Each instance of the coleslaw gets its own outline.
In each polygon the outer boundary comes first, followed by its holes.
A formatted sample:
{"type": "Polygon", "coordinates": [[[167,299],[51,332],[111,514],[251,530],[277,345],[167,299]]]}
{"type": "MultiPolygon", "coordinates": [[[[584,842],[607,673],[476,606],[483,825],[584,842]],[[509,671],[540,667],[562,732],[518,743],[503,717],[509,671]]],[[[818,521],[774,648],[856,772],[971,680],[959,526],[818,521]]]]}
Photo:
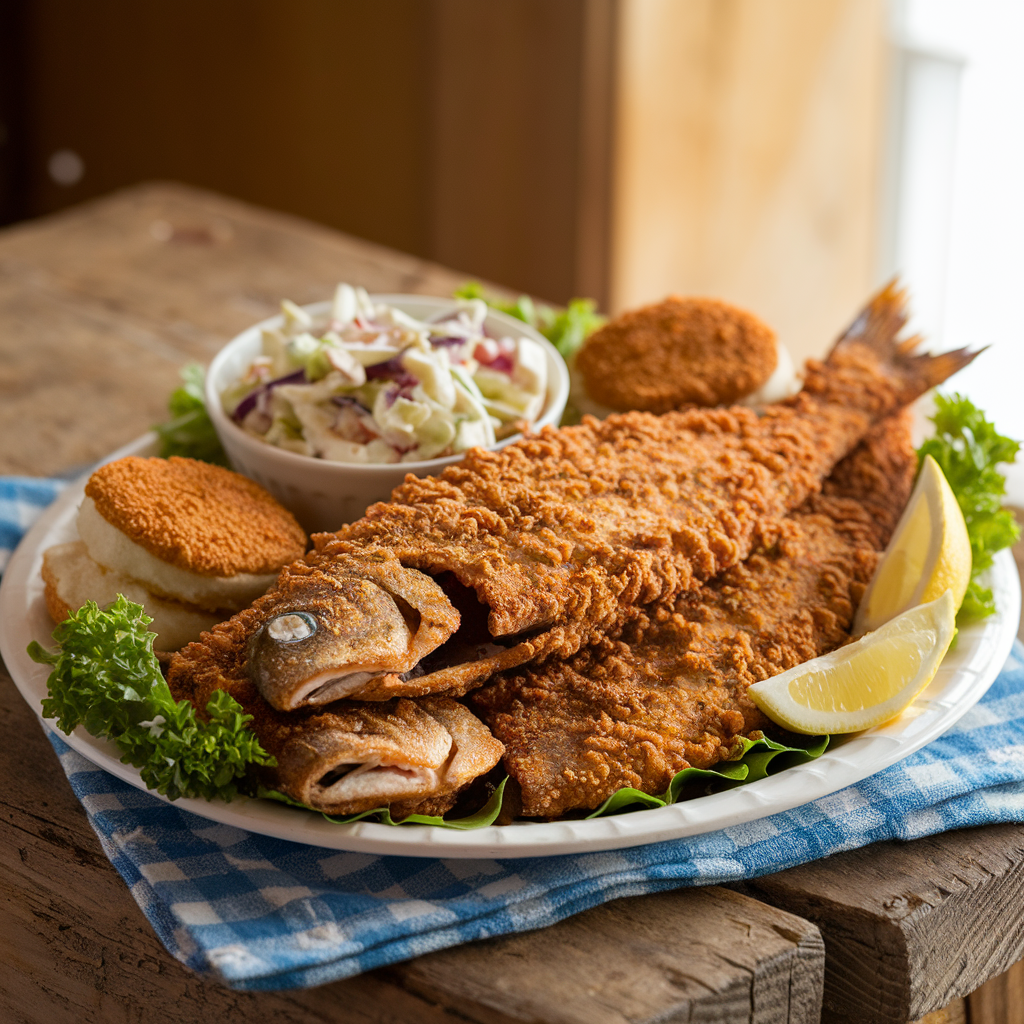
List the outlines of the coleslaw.
{"type": "Polygon", "coordinates": [[[546,354],[535,340],[525,337],[492,337],[484,323],[489,309],[481,299],[453,300],[453,309],[423,322],[390,305],[374,303],[365,289],[339,284],[328,316],[318,318],[286,299],[282,304],[282,324],[262,331],[262,350],[239,380],[224,389],[220,398],[227,414],[243,429],[268,443],[307,456],[347,463],[391,463],[420,461],[458,453],[476,445],[487,446],[523,428],[541,415],[548,390],[546,354]]]}

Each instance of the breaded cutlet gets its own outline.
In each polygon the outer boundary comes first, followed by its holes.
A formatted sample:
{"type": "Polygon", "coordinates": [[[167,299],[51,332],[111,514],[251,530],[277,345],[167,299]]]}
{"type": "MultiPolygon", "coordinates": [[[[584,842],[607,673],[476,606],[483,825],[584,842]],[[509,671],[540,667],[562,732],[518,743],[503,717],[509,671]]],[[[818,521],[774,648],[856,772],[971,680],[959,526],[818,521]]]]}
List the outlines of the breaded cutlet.
{"type": "Polygon", "coordinates": [[[202,576],[227,577],[242,573],[254,575],[272,574],[304,553],[307,537],[292,515],[257,483],[229,470],[193,459],[127,457],[100,467],[90,478],[85,490],[101,517],[133,542],[167,565],[202,576]]]}
{"type": "Polygon", "coordinates": [[[46,550],[42,570],[47,608],[57,623],[90,600],[105,606],[120,594],[147,608],[160,651],[177,649],[252,601],[271,586],[282,567],[304,555],[307,537],[290,513],[259,485],[231,471],[193,460],[128,457],[100,467],[88,481],[76,521],[79,539],[46,550]]]}
{"type": "Polygon", "coordinates": [[[670,297],[664,301],[619,315],[592,334],[577,355],[575,364],[591,399],[616,411],[641,410],[662,414],[687,404],[709,406],[733,403],[758,390],[770,378],[779,360],[775,333],[754,315],[716,299],[670,297]]]}

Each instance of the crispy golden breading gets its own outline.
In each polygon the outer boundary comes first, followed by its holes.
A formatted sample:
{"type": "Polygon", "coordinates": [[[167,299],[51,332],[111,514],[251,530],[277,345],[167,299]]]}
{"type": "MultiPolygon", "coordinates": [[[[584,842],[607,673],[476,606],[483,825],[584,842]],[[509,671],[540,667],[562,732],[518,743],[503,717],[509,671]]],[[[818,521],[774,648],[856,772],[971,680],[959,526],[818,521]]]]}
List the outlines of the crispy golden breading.
{"type": "Polygon", "coordinates": [[[44,599],[48,614],[55,624],[63,623],[74,611],[60,595],[59,590],[59,580],[44,555],[41,573],[44,584],[44,599]]]}
{"type": "MultiPolygon", "coordinates": [[[[916,397],[930,380],[943,379],[974,357],[963,352],[913,357],[908,346],[893,341],[903,323],[902,295],[889,289],[877,297],[824,363],[809,363],[804,392],[789,401],[756,412],[741,408],[680,411],[656,417],[646,413],[628,413],[544,433],[496,452],[475,451],[437,477],[405,480],[388,502],[372,506],[360,521],[313,540],[321,557],[385,547],[405,564],[433,574],[450,571],[488,607],[491,636],[504,637],[535,631],[518,649],[521,663],[554,654],[564,657],[627,622],[638,605],[670,601],[742,560],[759,547],[771,547],[779,520],[817,491],[834,466],[880,420],[916,397]]],[[[507,661],[483,667],[477,678],[443,681],[449,692],[465,692],[495,670],[513,667],[507,661]]],[[[429,674],[388,695],[432,692],[429,674]]]]}
{"type": "Polygon", "coordinates": [[[338,700],[322,708],[281,712],[270,706],[244,672],[230,671],[241,646],[235,642],[246,630],[246,617],[257,613],[250,609],[203,636],[210,669],[200,678],[183,668],[189,663],[176,654],[171,659],[167,682],[176,699],[187,699],[202,713],[215,689],[226,689],[252,718],[249,727],[276,762],[275,766],[261,770],[263,782],[298,801],[330,814],[351,814],[389,804],[397,818],[410,813],[441,814],[455,803],[459,791],[498,762],[503,748],[481,721],[463,706],[442,695],[415,702],[405,699],[372,702],[338,700]]]}
{"type": "Polygon", "coordinates": [[[910,492],[916,466],[906,416],[897,416],[879,427],[838,467],[821,494],[813,497],[782,526],[776,544],[672,602],[648,606],[615,640],[604,637],[568,660],[556,659],[497,676],[469,699],[506,748],[504,765],[521,786],[524,815],[555,818],[577,808],[595,808],[625,785],[651,793],[663,793],[672,777],[686,766],[706,768],[730,756],[740,737],[770,725],[745,694],[748,686],[846,643],[854,612],[910,492]]]}
{"type": "Polygon", "coordinates": [[[731,404],[756,391],[769,379],[778,361],[775,333],[754,315],[719,300],[672,296],[664,301],[622,314],[610,321],[592,335],[576,356],[576,366],[583,378],[587,394],[595,401],[615,410],[643,410],[661,414],[691,403],[703,406],[731,404]]]}
{"type": "Polygon", "coordinates": [[[241,574],[263,575],[276,572],[281,566],[302,556],[307,536],[291,514],[257,483],[229,470],[192,459],[127,457],[100,467],[92,475],[85,489],[102,517],[131,540],[157,558],[177,568],[202,576],[229,577],[241,574]]]}
{"type": "MultiPolygon", "coordinates": [[[[626,414],[532,437],[498,452],[473,451],[438,477],[407,482],[355,524],[315,538],[316,550],[284,571],[266,596],[173,658],[169,678],[173,691],[203,707],[213,689],[229,690],[254,717],[253,730],[281,762],[276,780],[295,792],[327,794],[345,786],[354,736],[373,731],[373,750],[393,749],[397,719],[420,722],[407,757],[412,788],[437,769],[437,726],[418,717],[428,706],[401,698],[464,694],[502,672],[470,699],[506,747],[506,765],[522,785],[524,814],[550,817],[595,805],[624,784],[657,793],[682,766],[715,764],[764,721],[746,696],[747,685],[835,647],[847,638],[853,613],[908,491],[914,462],[900,418],[861,444],[874,426],[974,358],[967,352],[915,357],[912,344],[895,340],[904,321],[902,296],[890,287],[875,298],[824,362],[809,364],[803,393],[775,407],[626,414]],[[348,698],[315,710],[306,706],[325,687],[343,687],[348,698]],[[411,669],[413,637],[430,629],[429,651],[411,669]],[[274,710],[282,667],[293,711],[274,710]],[[468,629],[478,610],[488,625],[468,629]],[[857,455],[835,465],[860,443],[857,455]]],[[[496,748],[484,741],[466,764],[467,775],[485,764],[496,748]]],[[[428,799],[422,787],[395,802],[428,799]]],[[[382,772],[378,782],[406,785],[382,772]]]]}
{"type": "MultiPolygon", "coordinates": [[[[316,593],[302,581],[311,567],[346,573],[345,564],[389,557],[407,570],[449,577],[473,591],[486,617],[491,649],[453,660],[445,655],[457,633],[411,670],[363,670],[372,644],[362,646],[359,665],[345,655],[317,667],[322,678],[342,679],[350,699],[381,700],[438,693],[459,696],[484,683],[493,673],[552,656],[566,658],[603,637],[616,638],[646,605],[671,603],[759,551],[774,548],[785,517],[817,491],[836,463],[880,421],[974,358],[964,351],[919,357],[896,339],[904,320],[902,295],[890,288],[877,295],[824,362],[809,365],[804,392],[785,403],[760,409],[694,410],[664,414],[630,413],[540,434],[493,453],[477,449],[435,478],[407,478],[387,503],[374,504],[360,521],[314,538],[317,550],[285,570],[260,605],[285,614],[319,614],[316,593]]],[[[187,648],[176,662],[181,673],[203,678],[232,673],[217,684],[229,688],[241,674],[262,681],[264,698],[277,703],[261,668],[274,660],[274,643],[256,641],[265,619],[245,612],[218,633],[237,648],[226,663],[207,638],[187,648]]],[[[314,699],[318,682],[295,677],[293,691],[301,701],[314,699]]],[[[328,628],[342,639],[349,630],[344,616],[328,628]]]]}
{"type": "MultiPolygon", "coordinates": [[[[252,678],[269,704],[284,712],[305,703],[320,704],[351,695],[337,665],[350,664],[354,673],[380,672],[385,683],[410,670],[454,633],[461,621],[440,587],[426,575],[403,567],[390,551],[378,551],[360,556],[336,554],[334,558],[297,562],[279,577],[279,584],[229,621],[215,625],[201,641],[187,646],[174,661],[174,675],[188,677],[202,704],[227,678],[252,678]],[[266,627],[276,620],[293,619],[296,610],[317,627],[302,638],[292,635],[283,643],[276,643],[266,627]],[[234,641],[243,635],[253,639],[243,644],[234,641]]],[[[389,699],[386,690],[371,699],[389,699]]]]}

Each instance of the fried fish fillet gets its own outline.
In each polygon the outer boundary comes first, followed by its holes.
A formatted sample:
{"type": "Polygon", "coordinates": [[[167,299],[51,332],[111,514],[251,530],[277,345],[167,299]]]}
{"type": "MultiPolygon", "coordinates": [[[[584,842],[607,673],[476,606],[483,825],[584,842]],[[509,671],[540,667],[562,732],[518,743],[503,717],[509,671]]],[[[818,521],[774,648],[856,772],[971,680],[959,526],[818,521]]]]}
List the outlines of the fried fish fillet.
{"type": "MultiPolygon", "coordinates": [[[[374,504],[362,519],[334,533],[315,537],[316,551],[286,570],[268,595],[176,656],[175,671],[204,685],[231,686],[242,677],[254,680],[264,698],[279,710],[294,706],[295,693],[308,702],[335,678],[351,699],[381,700],[434,693],[464,695],[495,673],[550,656],[569,657],[583,647],[620,634],[645,605],[669,604],[762,549],[774,548],[786,516],[817,492],[835,465],[880,421],[972,360],[966,350],[933,356],[914,355],[915,340],[897,341],[905,320],[903,294],[890,287],[874,298],[822,363],[808,363],[804,390],[792,400],[756,411],[743,408],[626,414],[539,434],[496,452],[476,450],[437,477],[405,480],[387,503],[374,504]],[[374,670],[374,643],[390,650],[394,637],[389,625],[376,639],[365,623],[377,615],[380,582],[352,589],[345,605],[325,612],[315,580],[319,572],[367,577],[357,564],[387,557],[407,572],[449,577],[472,592],[486,616],[490,647],[469,657],[451,657],[450,647],[464,648],[453,625],[447,639],[409,669],[408,659],[374,670]],[[338,643],[334,658],[321,648],[304,681],[302,653],[317,644],[321,626],[338,639],[358,631],[357,651],[338,643]],[[270,630],[281,615],[307,616],[318,624],[302,637],[270,630]],[[286,687],[273,682],[284,645],[294,674],[286,687]]],[[[440,623],[442,599],[436,592],[428,612],[409,608],[410,633],[423,613],[440,623]]]]}
{"type": "Polygon", "coordinates": [[[674,775],[686,767],[708,768],[733,754],[741,737],[770,725],[746,695],[747,686],[838,647],[849,638],[854,610],[910,494],[916,464],[905,415],[880,425],[851,456],[840,463],[821,495],[812,497],[787,521],[774,546],[729,569],[699,589],[645,609],[618,640],[604,638],[569,659],[555,659],[497,676],[470,697],[471,704],[506,747],[504,765],[521,787],[524,815],[557,818],[572,810],[597,807],[616,790],[628,786],[650,793],[663,793],[674,775]]]}

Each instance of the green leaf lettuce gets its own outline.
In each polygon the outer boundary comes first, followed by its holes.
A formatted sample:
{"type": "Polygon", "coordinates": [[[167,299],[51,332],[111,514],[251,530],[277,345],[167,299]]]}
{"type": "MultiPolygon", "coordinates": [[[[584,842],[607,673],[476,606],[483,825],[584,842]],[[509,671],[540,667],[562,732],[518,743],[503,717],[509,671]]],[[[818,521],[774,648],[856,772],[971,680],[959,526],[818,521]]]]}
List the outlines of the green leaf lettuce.
{"type": "Polygon", "coordinates": [[[598,809],[587,816],[591,819],[630,810],[664,807],[687,797],[706,794],[762,779],[778,770],[815,759],[828,748],[829,736],[800,738],[795,740],[799,746],[791,746],[763,737],[756,739],[744,738],[738,755],[735,759],[721,762],[712,769],[686,768],[675,775],[664,793],[657,795],[648,794],[634,788],[624,788],[611,795],[598,809]]]}
{"type": "Polygon", "coordinates": [[[954,394],[935,396],[935,434],[918,449],[919,465],[928,454],[935,459],[950,485],[965,518],[972,551],[972,578],[957,617],[959,625],[993,614],[995,607],[991,590],[980,585],[976,577],[991,566],[995,552],[1016,543],[1020,533],[1012,512],[1002,507],[1005,490],[1005,477],[997,468],[998,464],[1014,462],[1021,443],[997,433],[993,423],[965,396],[954,394]]]}
{"type": "Polygon", "coordinates": [[[229,467],[228,461],[207,411],[204,398],[204,386],[205,372],[202,366],[190,363],[179,372],[183,383],[171,393],[168,404],[170,420],[153,426],[161,441],[160,456],[166,458],[173,456],[185,457],[229,467]]]}
{"type": "Polygon", "coordinates": [[[573,298],[566,308],[560,310],[543,304],[536,303],[528,296],[522,295],[513,301],[507,301],[487,294],[480,282],[468,282],[455,291],[454,297],[464,299],[483,299],[492,308],[523,321],[546,337],[566,360],[570,359],[590,334],[605,322],[605,318],[596,312],[596,303],[591,299],[573,298]]]}

